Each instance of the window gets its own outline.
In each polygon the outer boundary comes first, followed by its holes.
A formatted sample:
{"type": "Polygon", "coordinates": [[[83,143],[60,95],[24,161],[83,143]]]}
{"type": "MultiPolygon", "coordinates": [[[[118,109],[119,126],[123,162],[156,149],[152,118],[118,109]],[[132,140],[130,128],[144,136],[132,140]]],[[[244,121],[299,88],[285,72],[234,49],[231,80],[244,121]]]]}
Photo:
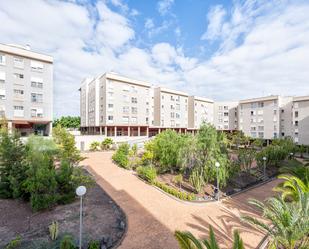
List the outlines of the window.
{"type": "Polygon", "coordinates": [[[137,114],[137,107],[131,107],[131,113],[133,114],[137,114]]]}
{"type": "Polygon", "coordinates": [[[129,124],[129,117],[127,116],[123,116],[122,118],[122,122],[127,124],[128,122],[129,124]]]}
{"type": "Polygon", "coordinates": [[[298,126],[298,121],[295,121],[295,126],[298,126]]]}
{"type": "Polygon", "coordinates": [[[5,65],[6,59],[5,55],[1,54],[0,55],[0,63],[1,65],[5,65]]]}
{"type": "Polygon", "coordinates": [[[16,117],[23,117],[24,115],[24,107],[22,106],[14,106],[14,114],[12,114],[16,117]]]}
{"type": "Polygon", "coordinates": [[[18,57],[14,57],[13,61],[14,65],[14,67],[19,68],[24,68],[24,62],[23,58],[18,57]]]}
{"type": "Polygon", "coordinates": [[[31,93],[31,102],[40,103],[44,102],[43,101],[43,94],[33,93],[31,93]]]}
{"type": "Polygon", "coordinates": [[[224,106],[224,110],[228,110],[228,106],[224,106]]]}
{"type": "Polygon", "coordinates": [[[294,108],[298,108],[299,106],[299,105],[296,101],[294,104],[294,108]]]}
{"type": "Polygon", "coordinates": [[[171,112],[171,116],[170,114],[171,118],[175,118],[175,113],[173,112],[171,112]]]}
{"type": "Polygon", "coordinates": [[[251,137],[255,138],[256,136],[256,132],[251,132],[251,137]]]}
{"type": "Polygon", "coordinates": [[[14,106],[14,110],[24,110],[24,107],[22,106],[14,106]]]}
{"type": "Polygon", "coordinates": [[[37,71],[42,71],[44,67],[42,62],[36,61],[31,60],[31,64],[30,62],[31,66],[31,69],[37,71]]]}
{"type": "Polygon", "coordinates": [[[5,72],[0,72],[0,83],[5,83],[5,81],[6,77],[5,72]]]}
{"type": "Polygon", "coordinates": [[[109,115],[108,118],[108,123],[113,123],[113,116],[109,115]]]}
{"type": "Polygon", "coordinates": [[[125,95],[123,95],[124,101],[125,103],[129,103],[129,96],[125,95]]]}
{"type": "Polygon", "coordinates": [[[129,113],[129,106],[124,106],[123,109],[123,113],[129,113]]]}
{"type": "MultiPolygon", "coordinates": [[[[137,122],[137,117],[131,117],[131,123],[132,123],[136,124],[137,122]]],[[[146,121],[147,123],[147,119],[146,117],[146,121]]]]}
{"type": "Polygon", "coordinates": [[[0,99],[2,99],[2,100],[6,99],[6,93],[5,89],[0,89],[0,99]]]}
{"type": "Polygon", "coordinates": [[[146,122],[147,125],[149,122],[149,118],[147,116],[145,120],[146,122]]]}
{"type": "Polygon", "coordinates": [[[180,119],[180,114],[178,113],[176,113],[176,118],[179,119],[180,119]]]}
{"type": "Polygon", "coordinates": [[[115,106],[112,104],[108,104],[108,108],[111,109],[115,106]]]}
{"type": "Polygon", "coordinates": [[[264,132],[258,132],[258,137],[260,138],[264,138],[264,132]]]}
{"type": "Polygon", "coordinates": [[[31,87],[39,88],[43,88],[43,79],[41,78],[31,77],[31,87]]]}
{"type": "Polygon", "coordinates": [[[108,92],[108,97],[109,99],[113,99],[113,94],[115,93],[111,92],[108,92]]]}
{"type": "Polygon", "coordinates": [[[180,104],[176,104],[176,110],[180,110],[180,104]]]}
{"type": "Polygon", "coordinates": [[[174,110],[174,106],[172,105],[170,106],[171,110],[174,110]]]}
{"type": "Polygon", "coordinates": [[[264,102],[259,102],[258,105],[258,107],[262,108],[263,106],[264,108],[264,102]]]}
{"type": "Polygon", "coordinates": [[[263,110],[258,110],[257,114],[259,115],[263,115],[263,110]]]}
{"type": "Polygon", "coordinates": [[[24,77],[24,75],[19,73],[14,73],[13,76],[14,78],[19,79],[23,79],[24,77]]]}
{"type": "Polygon", "coordinates": [[[174,96],[170,96],[170,98],[173,102],[174,100],[174,96]]]}
{"type": "Polygon", "coordinates": [[[150,109],[146,108],[146,115],[149,115],[149,110],[150,109]]]}
{"type": "Polygon", "coordinates": [[[30,112],[31,112],[31,117],[41,117],[39,118],[43,117],[43,110],[39,108],[32,108],[30,112]]]}
{"type": "Polygon", "coordinates": [[[135,86],[131,86],[131,89],[132,93],[137,93],[138,92],[135,86]]]}
{"type": "Polygon", "coordinates": [[[136,97],[132,97],[131,99],[131,103],[132,103],[136,104],[137,102],[137,98],[136,97]]]}
{"type": "Polygon", "coordinates": [[[14,96],[16,97],[20,97],[20,95],[24,95],[24,90],[18,89],[14,89],[14,96]]]}
{"type": "Polygon", "coordinates": [[[0,106],[0,117],[3,117],[1,118],[5,117],[5,106],[0,106]]]}
{"type": "Polygon", "coordinates": [[[295,111],[295,118],[298,118],[298,111],[295,111]]]}
{"type": "Polygon", "coordinates": [[[228,112],[224,112],[224,116],[227,117],[229,116],[229,113],[228,112]]]}

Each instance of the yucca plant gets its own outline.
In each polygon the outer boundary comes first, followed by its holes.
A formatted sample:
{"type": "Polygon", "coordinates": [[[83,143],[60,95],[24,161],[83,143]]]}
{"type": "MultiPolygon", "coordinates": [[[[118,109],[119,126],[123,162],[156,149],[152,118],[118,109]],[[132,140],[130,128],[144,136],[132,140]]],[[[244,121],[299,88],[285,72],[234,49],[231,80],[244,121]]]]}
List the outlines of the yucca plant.
{"type": "Polygon", "coordinates": [[[242,219],[248,223],[266,232],[270,237],[270,243],[269,248],[277,248],[288,249],[305,248],[309,248],[309,241],[308,237],[309,233],[309,193],[303,193],[299,187],[298,189],[298,201],[294,202],[285,202],[282,197],[273,197],[268,199],[265,204],[256,200],[250,200],[249,203],[250,203],[262,211],[262,216],[267,219],[272,223],[272,227],[270,224],[249,216],[243,216],[242,219]]]}
{"type": "Polygon", "coordinates": [[[278,186],[273,189],[274,191],[281,192],[281,197],[282,195],[283,200],[288,201],[286,200],[294,201],[298,201],[299,199],[299,192],[308,193],[309,191],[309,182],[305,182],[295,176],[285,174],[283,175],[279,175],[278,178],[280,179],[284,179],[285,181],[278,184],[278,186]]]}
{"type": "MultiPolygon", "coordinates": [[[[176,231],[174,235],[177,240],[180,247],[180,249],[218,249],[220,248],[218,244],[212,227],[210,225],[209,234],[209,239],[202,240],[198,240],[192,233],[188,232],[186,232],[176,231]]],[[[233,249],[244,249],[243,241],[242,240],[239,235],[238,231],[234,231],[234,236],[233,249]]]]}

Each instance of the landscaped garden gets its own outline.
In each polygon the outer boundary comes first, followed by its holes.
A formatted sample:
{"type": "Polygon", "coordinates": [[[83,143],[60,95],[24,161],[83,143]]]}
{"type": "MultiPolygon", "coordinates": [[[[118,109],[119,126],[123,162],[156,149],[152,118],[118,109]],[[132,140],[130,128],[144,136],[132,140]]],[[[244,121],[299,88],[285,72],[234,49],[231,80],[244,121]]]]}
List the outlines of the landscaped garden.
{"type": "Polygon", "coordinates": [[[70,249],[77,248],[79,236],[79,202],[76,196],[75,191],[78,186],[83,185],[87,187],[87,192],[84,198],[83,229],[83,248],[111,248],[120,241],[125,232],[126,226],[125,214],[95,182],[85,169],[77,165],[83,159],[75,146],[74,137],[64,129],[58,126],[53,129],[53,138],[46,138],[33,136],[24,141],[14,131],[11,135],[6,128],[7,124],[3,123],[0,134],[0,248],[47,249],[51,248],[70,249]]]}
{"type": "Polygon", "coordinates": [[[134,170],[139,177],[164,191],[180,199],[190,201],[206,201],[215,199],[217,195],[217,179],[219,182],[220,196],[227,196],[236,193],[263,182],[278,175],[283,168],[301,165],[303,164],[294,158],[297,148],[291,139],[281,139],[273,140],[271,144],[267,146],[259,139],[251,140],[240,132],[233,134],[228,134],[218,131],[211,125],[203,124],[196,136],[185,134],[180,134],[172,130],[165,131],[159,134],[153,139],[146,143],[143,150],[139,151],[135,145],[131,147],[127,144],[121,144],[113,156],[113,159],[116,164],[126,169],[134,170]],[[216,167],[216,162],[219,167],[216,167]]]}

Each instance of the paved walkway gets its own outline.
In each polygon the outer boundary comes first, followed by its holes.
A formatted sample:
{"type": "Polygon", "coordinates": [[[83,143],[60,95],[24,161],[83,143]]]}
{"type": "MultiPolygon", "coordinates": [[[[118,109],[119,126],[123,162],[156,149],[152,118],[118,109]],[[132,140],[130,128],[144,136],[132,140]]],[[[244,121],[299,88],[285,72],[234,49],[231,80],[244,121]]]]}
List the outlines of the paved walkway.
{"type": "Polygon", "coordinates": [[[119,248],[124,249],[178,249],[177,243],[173,236],[174,230],[187,230],[201,238],[208,236],[209,225],[213,226],[217,238],[224,248],[230,248],[234,229],[238,230],[245,243],[246,249],[253,249],[257,246],[264,235],[258,231],[240,221],[240,214],[257,215],[256,211],[251,206],[247,204],[247,199],[252,198],[263,200],[272,194],[271,189],[278,183],[278,179],[260,187],[251,190],[219,203],[209,203],[201,205],[194,205],[182,203],[173,199],[156,189],[140,180],[129,171],[120,168],[113,164],[111,160],[112,152],[96,152],[83,155],[89,157],[81,164],[89,166],[90,171],[95,174],[97,181],[102,187],[122,208],[125,212],[128,218],[128,232],[119,248]]]}

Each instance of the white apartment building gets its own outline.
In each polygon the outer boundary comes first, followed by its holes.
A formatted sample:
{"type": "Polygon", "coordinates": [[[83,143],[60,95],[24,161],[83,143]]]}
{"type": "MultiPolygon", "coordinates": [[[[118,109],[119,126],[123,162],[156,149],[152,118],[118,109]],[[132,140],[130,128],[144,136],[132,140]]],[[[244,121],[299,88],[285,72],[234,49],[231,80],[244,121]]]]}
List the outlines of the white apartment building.
{"type": "Polygon", "coordinates": [[[292,111],[292,120],[293,118],[292,127],[292,137],[294,138],[294,142],[300,144],[304,145],[308,145],[309,143],[309,96],[303,96],[301,97],[295,97],[293,98],[292,111]]]}
{"type": "Polygon", "coordinates": [[[238,121],[237,114],[238,106],[238,102],[215,102],[214,105],[214,124],[217,130],[233,131],[238,129],[238,124],[237,119],[238,121]]]}
{"type": "Polygon", "coordinates": [[[166,88],[158,87],[154,89],[154,126],[164,128],[188,128],[188,99],[189,97],[187,93],[166,88]]]}
{"type": "Polygon", "coordinates": [[[206,98],[194,96],[190,96],[188,100],[188,128],[191,129],[198,129],[201,125],[204,122],[208,123],[213,124],[214,120],[214,101],[206,98]]]}
{"type": "Polygon", "coordinates": [[[100,134],[108,136],[145,136],[149,134],[149,126],[153,121],[153,99],[151,85],[145,82],[131,79],[112,73],[107,73],[94,79],[87,79],[83,81],[80,89],[81,103],[81,131],[84,132],[86,131],[91,134],[100,134]]]}
{"type": "Polygon", "coordinates": [[[8,126],[9,130],[15,129],[19,131],[23,137],[33,133],[44,135],[50,135],[52,127],[53,111],[53,59],[51,56],[31,51],[29,46],[25,46],[0,44],[0,114],[2,118],[6,118],[8,122],[8,126]]]}
{"type": "Polygon", "coordinates": [[[242,130],[245,134],[254,138],[271,139],[278,138],[282,138],[286,137],[291,136],[291,122],[292,124],[291,110],[292,104],[291,106],[292,97],[282,97],[277,95],[275,96],[271,96],[244,100],[240,100],[238,109],[239,115],[238,119],[239,125],[239,130],[242,130]]]}

